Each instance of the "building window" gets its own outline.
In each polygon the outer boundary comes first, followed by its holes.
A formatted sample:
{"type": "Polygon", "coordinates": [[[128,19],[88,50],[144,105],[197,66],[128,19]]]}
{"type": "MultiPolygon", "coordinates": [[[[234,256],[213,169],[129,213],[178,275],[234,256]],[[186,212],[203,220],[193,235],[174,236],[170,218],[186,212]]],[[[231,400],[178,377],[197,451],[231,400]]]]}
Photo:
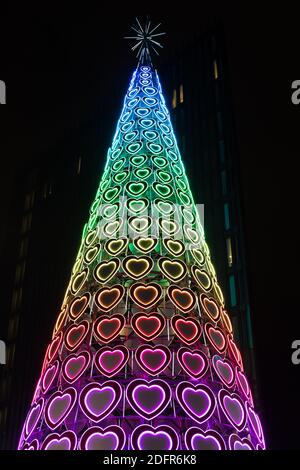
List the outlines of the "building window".
{"type": "Polygon", "coordinates": [[[219,151],[220,159],[221,163],[224,163],[225,159],[225,149],[224,140],[220,140],[219,143],[219,151]]]}
{"type": "Polygon", "coordinates": [[[229,208],[228,203],[225,203],[224,206],[224,216],[225,230],[229,230],[230,226],[229,213],[229,208]]]}
{"type": "Polygon", "coordinates": [[[226,172],[224,169],[221,173],[221,180],[222,190],[222,194],[225,195],[227,194],[227,179],[226,172]]]}
{"type": "Polygon", "coordinates": [[[181,83],[179,91],[179,99],[180,103],[183,103],[184,101],[184,93],[183,86],[181,83]]]}
{"type": "Polygon", "coordinates": [[[77,174],[78,176],[81,172],[82,158],[81,155],[78,159],[77,164],[77,174]]]}
{"type": "Polygon", "coordinates": [[[213,72],[214,78],[216,81],[219,77],[218,69],[218,65],[216,60],[214,60],[213,65],[213,72]]]}
{"type": "Polygon", "coordinates": [[[177,92],[175,88],[173,91],[172,106],[172,108],[175,109],[177,105],[177,92]]]}
{"type": "Polygon", "coordinates": [[[230,297],[231,307],[235,307],[237,304],[236,288],[234,275],[230,275],[229,279],[229,283],[230,297]]]}
{"type": "Polygon", "coordinates": [[[226,241],[227,252],[227,256],[228,266],[231,267],[233,263],[232,248],[231,238],[227,238],[226,241]]]}

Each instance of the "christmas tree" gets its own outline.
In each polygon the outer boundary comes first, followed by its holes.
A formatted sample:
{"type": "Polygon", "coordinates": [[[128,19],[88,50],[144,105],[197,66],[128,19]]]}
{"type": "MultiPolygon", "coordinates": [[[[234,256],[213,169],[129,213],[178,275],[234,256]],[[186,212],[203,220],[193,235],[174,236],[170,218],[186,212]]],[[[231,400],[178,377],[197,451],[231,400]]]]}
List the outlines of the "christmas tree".
{"type": "Polygon", "coordinates": [[[137,22],[137,44],[132,48],[138,50],[139,64],[133,74],[96,196],[91,206],[89,219],[83,230],[81,243],[51,341],[47,348],[40,376],[19,442],[19,449],[48,450],[70,449],[139,450],[210,450],[264,449],[265,445],[260,419],[254,409],[250,386],[244,373],[242,358],[234,339],[230,316],[225,309],[224,300],[181,158],[157,73],[152,66],[149,49],[159,47],[157,27],[151,29],[149,22],[144,29],[137,22]]]}

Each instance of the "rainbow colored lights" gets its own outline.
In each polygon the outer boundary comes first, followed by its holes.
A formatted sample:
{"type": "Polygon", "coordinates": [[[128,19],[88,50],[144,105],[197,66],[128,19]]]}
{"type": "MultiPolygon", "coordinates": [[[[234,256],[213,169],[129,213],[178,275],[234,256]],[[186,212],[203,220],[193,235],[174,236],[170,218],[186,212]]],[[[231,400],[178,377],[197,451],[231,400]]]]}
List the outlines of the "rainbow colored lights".
{"type": "Polygon", "coordinates": [[[241,355],[234,340],[230,316],[225,309],[224,301],[190,189],[156,72],[149,66],[141,65],[133,74],[96,196],[90,208],[89,219],[84,227],[80,246],[61,308],[58,313],[52,339],[47,348],[40,376],[19,442],[19,449],[36,450],[129,450],[253,450],[266,448],[261,423],[253,405],[251,389],[244,372],[241,355]]]}

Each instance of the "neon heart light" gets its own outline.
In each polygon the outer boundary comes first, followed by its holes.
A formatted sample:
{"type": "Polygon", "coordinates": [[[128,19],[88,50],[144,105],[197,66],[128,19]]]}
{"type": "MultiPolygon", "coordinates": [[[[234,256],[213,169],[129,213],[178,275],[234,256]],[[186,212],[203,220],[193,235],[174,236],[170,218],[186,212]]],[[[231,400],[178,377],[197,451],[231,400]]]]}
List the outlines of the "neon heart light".
{"type": "Polygon", "coordinates": [[[24,435],[26,439],[29,437],[35,428],[40,418],[44,408],[44,399],[42,398],[37,401],[37,403],[32,405],[29,413],[26,420],[24,428],[24,435]]]}
{"type": "Polygon", "coordinates": [[[182,261],[176,260],[172,260],[168,258],[164,257],[163,257],[158,260],[158,264],[160,269],[165,277],[166,277],[172,281],[178,282],[186,276],[187,270],[186,265],[182,261]]]}
{"type": "Polygon", "coordinates": [[[136,283],[131,286],[129,291],[129,295],[136,304],[143,308],[147,309],[151,307],[157,303],[160,299],[162,295],[162,289],[160,285],[155,283],[144,284],[142,283],[136,283]]]}
{"type": "Polygon", "coordinates": [[[82,351],[77,354],[72,354],[67,357],[64,361],[62,365],[62,372],[64,379],[68,382],[72,384],[73,383],[80,378],[90,364],[91,354],[87,351],[82,351]]]}
{"type": "Polygon", "coordinates": [[[80,317],[85,311],[88,307],[91,296],[90,293],[86,293],[79,297],[76,297],[71,303],[69,309],[69,314],[71,318],[72,319],[76,319],[80,317]]]}
{"type": "Polygon", "coordinates": [[[94,261],[98,254],[100,250],[100,244],[98,244],[93,247],[89,248],[85,253],[84,258],[85,263],[89,264],[93,261],[94,261]]]}
{"type": "Polygon", "coordinates": [[[228,342],[229,348],[231,355],[234,360],[239,366],[243,371],[243,366],[240,352],[237,346],[233,340],[229,335],[228,338],[228,342]]]}
{"type": "Polygon", "coordinates": [[[178,240],[169,239],[163,238],[163,243],[164,247],[168,250],[170,254],[176,256],[180,256],[184,253],[185,249],[185,248],[182,242],[178,240]]]}
{"type": "Polygon", "coordinates": [[[173,330],[178,337],[185,343],[189,345],[195,343],[199,338],[202,332],[202,329],[200,323],[192,317],[185,318],[179,315],[176,315],[171,318],[171,325],[173,330]]]}
{"type": "Polygon", "coordinates": [[[59,368],[59,361],[55,361],[55,363],[49,366],[48,367],[45,371],[41,382],[41,388],[43,393],[46,393],[49,389],[53,383],[58,374],[59,368]]]}
{"type": "Polygon", "coordinates": [[[142,345],[136,350],[135,357],[138,364],[144,371],[153,376],[162,373],[170,363],[171,359],[171,354],[170,350],[166,346],[160,345],[152,347],[147,345],[142,345]]]}
{"type": "Polygon", "coordinates": [[[120,401],[122,396],[122,388],[120,384],[114,381],[107,381],[101,384],[95,382],[89,383],[81,392],[79,399],[79,404],[84,414],[93,421],[98,422],[112,413],[120,401]]]}
{"type": "Polygon", "coordinates": [[[206,271],[200,269],[196,266],[191,266],[191,271],[195,280],[200,287],[206,291],[210,290],[212,286],[212,282],[210,277],[206,271]]]}
{"type": "Polygon", "coordinates": [[[78,292],[85,282],[88,276],[89,271],[88,268],[85,268],[82,272],[78,273],[74,278],[71,285],[71,290],[74,295],[77,291],[78,292]]]}
{"type": "Polygon", "coordinates": [[[159,313],[153,312],[148,314],[139,312],[134,315],[131,320],[131,325],[134,331],[143,339],[147,341],[150,341],[154,339],[164,330],[166,323],[165,317],[159,313]]]}
{"type": "Polygon", "coordinates": [[[58,391],[53,394],[48,401],[45,408],[45,420],[48,426],[52,429],[57,428],[66,418],[70,413],[76,402],[77,398],[77,392],[74,388],[70,387],[62,391],[58,391]]]}
{"type": "Polygon", "coordinates": [[[227,312],[223,309],[222,310],[221,316],[225,327],[228,331],[231,334],[233,331],[233,329],[231,321],[227,312]]]}
{"type": "Polygon", "coordinates": [[[208,323],[205,324],[205,329],[206,335],[209,340],[209,341],[214,348],[221,354],[225,351],[227,345],[225,336],[221,329],[217,328],[215,328],[212,324],[208,323]]]}
{"type": "Polygon", "coordinates": [[[125,291],[124,286],[117,284],[112,287],[104,287],[98,290],[95,296],[95,300],[96,304],[101,311],[107,312],[115,307],[120,302],[124,295],[125,291]]]}
{"type": "MultiPolygon", "coordinates": [[[[25,443],[21,449],[22,450],[30,451],[34,451],[39,450],[39,443],[37,439],[35,439],[30,442],[26,443],[25,443]]],[[[20,448],[21,447],[18,447],[18,451],[20,448]]]]}
{"type": "Polygon", "coordinates": [[[262,429],[261,425],[260,420],[257,414],[251,406],[246,402],[246,407],[248,418],[248,422],[249,422],[252,429],[256,435],[256,436],[261,442],[262,438],[262,429]]]}
{"type": "Polygon", "coordinates": [[[129,358],[129,352],[127,348],[123,345],[112,348],[108,346],[103,347],[98,350],[95,356],[95,364],[100,373],[108,377],[111,377],[115,375],[124,367],[127,362],[129,358]]]}
{"type": "Polygon", "coordinates": [[[48,347],[46,356],[49,362],[50,362],[53,360],[57,353],[62,343],[62,337],[63,339],[62,332],[61,332],[56,336],[55,336],[51,342],[48,347]]]}
{"type": "Polygon", "coordinates": [[[150,420],[161,414],[163,410],[167,407],[171,399],[171,390],[168,384],[162,380],[156,379],[149,382],[142,379],[136,379],[129,383],[126,390],[126,398],[131,407],[141,416],[146,420],[150,420]]]}
{"type": "Polygon", "coordinates": [[[225,389],[221,389],[218,393],[218,400],[221,407],[225,415],[228,420],[238,431],[242,431],[244,429],[246,421],[246,414],[244,405],[241,399],[238,394],[232,393],[232,394],[225,389]]]}
{"type": "Polygon", "coordinates": [[[102,315],[98,318],[94,324],[94,330],[93,328],[94,336],[101,342],[106,343],[110,342],[117,337],[125,325],[125,317],[120,314],[116,314],[112,316],[102,315]]]}
{"type": "Polygon", "coordinates": [[[120,264],[120,260],[118,258],[114,258],[108,261],[103,261],[99,263],[96,267],[94,271],[94,276],[97,282],[104,283],[108,281],[115,275],[119,268],[120,264]]]}
{"type": "Polygon", "coordinates": [[[249,451],[250,450],[254,450],[254,448],[251,442],[246,438],[241,438],[237,435],[236,434],[232,434],[229,438],[229,446],[230,450],[245,450],[249,451]]]}
{"type": "Polygon", "coordinates": [[[216,302],[213,298],[210,298],[204,294],[200,294],[200,302],[204,312],[210,319],[211,320],[217,322],[220,316],[220,311],[218,306],[216,302]]]}
{"type": "Polygon", "coordinates": [[[248,381],[244,373],[237,367],[236,367],[235,371],[238,385],[239,385],[241,390],[246,398],[249,399],[250,397],[250,389],[248,381]]]}
{"type": "Polygon", "coordinates": [[[144,198],[140,198],[138,199],[128,199],[126,202],[126,206],[129,212],[133,214],[138,214],[145,211],[149,205],[149,200],[144,198]]]}
{"type": "Polygon", "coordinates": [[[41,447],[41,450],[75,450],[77,445],[77,438],[76,434],[72,431],[67,430],[61,434],[53,433],[49,434],[44,441],[41,447]]]}
{"type": "Polygon", "coordinates": [[[79,448],[81,450],[121,450],[124,448],[126,440],[126,436],[124,431],[121,427],[116,425],[112,425],[107,427],[103,429],[97,426],[94,426],[86,430],[82,436],[80,441],[79,448]]]}
{"type": "Polygon", "coordinates": [[[79,324],[75,325],[74,324],[69,327],[68,328],[65,333],[64,338],[64,342],[66,347],[71,351],[73,351],[77,349],[83,342],[87,336],[88,332],[89,332],[90,324],[87,320],[82,320],[79,324]]]}
{"type": "Polygon", "coordinates": [[[200,384],[198,385],[194,385],[189,382],[181,382],[176,388],[176,396],[179,403],[186,413],[193,419],[200,423],[207,421],[214,412],[216,406],[216,402],[214,394],[208,386],[200,384]]]}
{"type": "Polygon", "coordinates": [[[158,242],[158,239],[156,238],[145,237],[141,237],[133,240],[133,243],[136,248],[137,249],[142,252],[145,253],[147,253],[153,250],[156,246],[158,242]]]}
{"type": "Polygon", "coordinates": [[[141,234],[148,230],[150,227],[152,223],[152,219],[149,217],[145,216],[142,216],[138,217],[130,217],[128,220],[128,224],[130,228],[134,233],[138,233],[141,234]]]}
{"type": "Polygon", "coordinates": [[[128,243],[128,239],[126,238],[121,238],[117,239],[112,239],[106,242],[105,247],[104,247],[108,254],[114,256],[118,255],[127,247],[128,243]]]}
{"type": "Polygon", "coordinates": [[[182,289],[176,286],[172,285],[168,288],[168,295],[170,299],[176,307],[184,313],[186,313],[190,311],[194,308],[196,303],[196,299],[195,295],[190,289],[186,288],[182,288],[182,289]]]}
{"type": "Polygon", "coordinates": [[[221,435],[217,432],[213,430],[209,429],[208,431],[204,431],[197,427],[189,428],[185,434],[185,444],[187,449],[192,450],[200,451],[205,450],[215,451],[216,450],[225,450],[226,448],[225,443],[221,435]]]}
{"type": "Polygon", "coordinates": [[[132,433],[131,438],[131,445],[132,449],[137,450],[177,450],[179,445],[179,439],[178,435],[174,430],[174,429],[167,425],[162,425],[155,427],[148,425],[144,424],[135,428],[132,433]]]}
{"type": "Polygon", "coordinates": [[[122,264],[123,268],[123,269],[127,275],[136,280],[141,278],[145,276],[150,272],[153,267],[154,263],[152,259],[149,257],[145,257],[147,256],[141,257],[129,256],[124,259],[122,264]]]}
{"type": "Polygon", "coordinates": [[[209,363],[207,356],[203,352],[199,350],[193,350],[183,347],[178,350],[177,355],[177,359],[182,368],[192,377],[196,379],[203,377],[206,373],[208,369],[209,363]]]}
{"type": "Polygon", "coordinates": [[[225,359],[223,359],[219,356],[215,355],[212,360],[212,363],[215,371],[218,376],[225,385],[230,388],[234,385],[235,381],[235,375],[233,367],[232,367],[230,362],[225,359]]]}

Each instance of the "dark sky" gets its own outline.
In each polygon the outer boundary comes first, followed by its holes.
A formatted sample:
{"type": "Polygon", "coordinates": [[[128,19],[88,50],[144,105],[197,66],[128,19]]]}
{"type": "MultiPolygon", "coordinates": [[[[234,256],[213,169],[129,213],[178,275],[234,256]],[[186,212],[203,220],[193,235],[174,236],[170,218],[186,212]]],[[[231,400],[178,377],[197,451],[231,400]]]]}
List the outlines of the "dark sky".
{"type": "Polygon", "coordinates": [[[60,7],[51,9],[41,2],[38,9],[31,9],[27,4],[7,10],[1,6],[0,57],[0,79],[5,80],[7,87],[7,105],[0,108],[0,133],[1,179],[0,196],[2,220],[6,217],[12,195],[10,191],[12,174],[15,168],[28,162],[56,144],[62,136],[73,131],[93,118],[101,106],[111,122],[112,134],[132,69],[135,61],[122,37],[127,34],[134,17],[149,13],[152,19],[161,21],[168,34],[165,41],[164,55],[182,41],[220,21],[224,24],[231,74],[235,115],[240,149],[247,243],[249,252],[251,286],[255,316],[255,335],[264,418],[266,424],[267,444],[274,448],[300,447],[299,438],[300,405],[299,394],[300,366],[291,365],[291,344],[294,339],[300,339],[297,263],[298,207],[298,177],[300,108],[291,104],[291,82],[300,78],[300,69],[298,45],[299,15],[291,4],[274,2],[265,6],[260,2],[211,2],[197,2],[197,10],[188,2],[182,2],[181,6],[166,3],[151,10],[136,9],[131,1],[122,11],[116,5],[109,11],[103,12],[100,1],[97,7],[60,7]]]}

